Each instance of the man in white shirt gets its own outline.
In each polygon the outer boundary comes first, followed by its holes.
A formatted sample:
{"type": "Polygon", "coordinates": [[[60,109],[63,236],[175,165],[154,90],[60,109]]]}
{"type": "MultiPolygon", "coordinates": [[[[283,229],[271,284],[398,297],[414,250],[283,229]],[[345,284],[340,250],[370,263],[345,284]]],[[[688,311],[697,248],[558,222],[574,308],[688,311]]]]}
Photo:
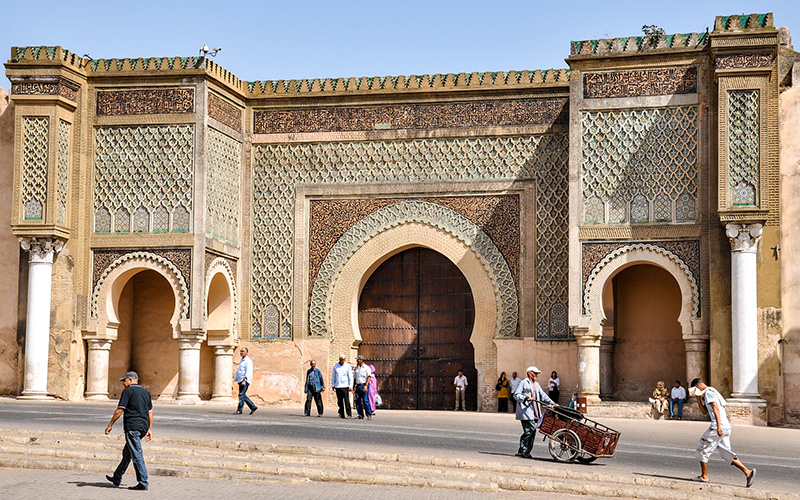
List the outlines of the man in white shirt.
{"type": "Polygon", "coordinates": [[[467,378],[463,374],[463,370],[458,370],[458,375],[454,378],[455,396],[455,406],[454,411],[461,409],[463,412],[466,408],[464,397],[466,386],[468,385],[467,378]]]}
{"type": "Polygon", "coordinates": [[[509,395],[508,397],[512,404],[512,411],[516,413],[517,402],[513,395],[519,385],[523,380],[519,378],[517,372],[512,372],[512,376],[509,382],[509,395]]]}
{"type": "Polygon", "coordinates": [[[675,405],[679,406],[678,407],[678,414],[677,418],[682,420],[682,412],[684,403],[686,399],[686,390],[681,386],[681,382],[678,380],[676,380],[674,386],[671,390],[671,395],[669,403],[670,419],[675,418],[674,409],[675,405]]]}
{"type": "Polygon", "coordinates": [[[371,420],[372,416],[372,412],[367,397],[369,385],[372,380],[372,371],[365,363],[365,357],[359,354],[357,357],[357,364],[353,374],[354,382],[355,404],[358,415],[358,419],[364,419],[371,420]]]}
{"type": "Polygon", "coordinates": [[[241,358],[233,381],[239,384],[239,400],[237,409],[235,414],[241,414],[245,403],[250,410],[251,416],[258,408],[249,398],[246,394],[247,390],[253,379],[253,363],[251,359],[248,355],[249,351],[247,347],[242,347],[239,351],[241,358]]]}
{"type": "Polygon", "coordinates": [[[353,386],[353,375],[352,366],[344,360],[346,359],[345,354],[340,354],[339,358],[339,362],[334,365],[331,380],[331,385],[334,389],[337,395],[338,413],[340,418],[352,418],[350,399],[350,392],[353,386]]]}
{"type": "Polygon", "coordinates": [[[756,468],[749,469],[739,460],[736,454],[732,451],[730,439],[732,427],[727,417],[725,407],[727,403],[720,393],[714,388],[708,386],[701,378],[694,378],[690,386],[690,395],[695,396],[703,415],[710,415],[711,425],[702,436],[696,448],[697,454],[701,464],[701,475],[693,478],[694,481],[709,482],[708,469],[708,460],[715,450],[718,450],[723,459],[743,472],[746,478],[746,487],[750,488],[756,476],[756,468]]]}

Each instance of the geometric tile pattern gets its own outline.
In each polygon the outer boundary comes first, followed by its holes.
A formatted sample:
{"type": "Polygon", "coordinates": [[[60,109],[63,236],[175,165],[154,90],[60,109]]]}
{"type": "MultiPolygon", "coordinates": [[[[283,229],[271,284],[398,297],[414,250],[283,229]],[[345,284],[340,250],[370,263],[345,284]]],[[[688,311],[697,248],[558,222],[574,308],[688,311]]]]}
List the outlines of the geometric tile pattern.
{"type": "Polygon", "coordinates": [[[572,337],[568,325],[567,315],[568,299],[568,280],[569,262],[568,243],[569,175],[567,161],[536,170],[536,251],[535,258],[536,280],[536,339],[541,340],[567,340],[572,337]]]}
{"type": "Polygon", "coordinates": [[[585,112],[581,114],[582,145],[581,174],[584,224],[614,224],[632,222],[644,223],[651,222],[650,208],[658,195],[658,220],[671,222],[678,221],[672,216],[676,200],[681,196],[688,196],[694,204],[697,198],[698,112],[696,106],[585,112]],[[597,203],[602,203],[603,207],[613,204],[609,219],[605,220],[605,210],[601,211],[597,203]],[[623,205],[630,206],[630,221],[626,220],[623,205]]]}
{"type": "Polygon", "coordinates": [[[42,220],[44,215],[44,207],[47,197],[48,138],[49,130],[49,117],[34,117],[23,117],[22,124],[23,141],[22,164],[22,188],[23,220],[42,220]]]}
{"type": "Polygon", "coordinates": [[[206,212],[206,234],[210,236],[236,245],[238,240],[238,219],[240,199],[240,184],[241,144],[237,141],[212,128],[208,128],[207,145],[207,189],[206,212]]]}
{"type": "Polygon", "coordinates": [[[321,267],[312,291],[309,318],[309,336],[327,337],[331,336],[333,289],[342,270],[350,257],[369,240],[387,230],[409,222],[419,222],[431,225],[451,234],[473,250],[483,265],[493,285],[497,311],[494,338],[513,337],[517,332],[518,304],[517,291],[505,260],[487,234],[464,217],[440,205],[414,200],[409,200],[385,207],[359,221],[344,234],[331,249],[321,267]]]}
{"type": "Polygon", "coordinates": [[[56,212],[56,223],[63,225],[65,224],[68,199],[69,175],[69,158],[70,134],[71,124],[63,120],[59,120],[58,139],[57,172],[57,188],[56,199],[57,203],[56,212]]]}
{"type": "Polygon", "coordinates": [[[567,164],[568,140],[565,136],[543,135],[538,136],[458,139],[425,139],[387,142],[377,141],[300,144],[254,145],[252,224],[252,243],[253,261],[251,279],[251,330],[254,337],[263,330],[264,314],[269,303],[277,307],[283,326],[291,321],[294,213],[294,194],[296,185],[302,183],[361,183],[500,180],[505,179],[533,179],[537,171],[567,164]]]}
{"type": "Polygon", "coordinates": [[[760,104],[760,92],[756,89],[750,90],[728,90],[728,128],[729,132],[728,149],[728,180],[733,204],[739,206],[745,205],[754,206],[758,197],[760,166],[760,118],[759,114],[760,104]]]}
{"type": "MultiPolygon", "coordinates": [[[[116,126],[98,127],[96,131],[96,144],[94,182],[94,194],[95,230],[106,226],[103,217],[109,212],[113,214],[112,228],[114,232],[131,232],[131,214],[133,214],[133,230],[137,232],[149,232],[153,230],[152,214],[160,207],[159,217],[164,218],[163,209],[173,214],[173,231],[188,231],[188,213],[192,208],[193,180],[194,127],[190,125],[152,125],[148,126],[116,126]],[[181,216],[182,220],[176,220],[176,213],[181,216]]],[[[161,219],[158,223],[158,231],[169,230],[161,219]]]]}

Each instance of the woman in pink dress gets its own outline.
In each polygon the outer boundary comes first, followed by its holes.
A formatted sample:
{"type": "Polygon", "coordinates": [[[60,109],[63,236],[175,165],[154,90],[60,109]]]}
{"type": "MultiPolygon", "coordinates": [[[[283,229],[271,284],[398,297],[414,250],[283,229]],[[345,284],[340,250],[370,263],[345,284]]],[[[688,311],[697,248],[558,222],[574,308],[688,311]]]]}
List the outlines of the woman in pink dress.
{"type": "Polygon", "coordinates": [[[369,367],[372,373],[372,379],[369,385],[368,390],[368,400],[370,408],[373,414],[374,414],[376,408],[375,401],[377,393],[377,379],[375,373],[375,368],[372,363],[369,367]]]}

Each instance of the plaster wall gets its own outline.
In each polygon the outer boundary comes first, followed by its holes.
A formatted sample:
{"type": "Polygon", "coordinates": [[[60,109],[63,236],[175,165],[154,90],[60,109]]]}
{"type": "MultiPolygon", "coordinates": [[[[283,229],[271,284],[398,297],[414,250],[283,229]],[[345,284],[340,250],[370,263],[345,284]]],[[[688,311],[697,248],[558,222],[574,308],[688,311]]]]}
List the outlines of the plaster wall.
{"type": "Polygon", "coordinates": [[[51,313],[50,332],[50,349],[48,373],[48,392],[57,397],[69,400],[81,399],[84,388],[85,358],[84,345],[80,331],[74,328],[73,322],[74,300],[74,289],[73,278],[74,260],[71,254],[71,247],[67,244],[58,255],[52,269],[51,313]]]}
{"type": "MultiPolygon", "coordinates": [[[[20,250],[19,243],[11,231],[11,219],[13,172],[14,126],[14,106],[4,89],[0,88],[0,275],[13,278],[19,274],[19,260],[20,250]]],[[[21,391],[20,364],[21,350],[17,339],[18,323],[18,283],[16,279],[7,279],[0,289],[0,394],[17,394],[21,391]]]]}
{"type": "Polygon", "coordinates": [[[614,308],[616,315],[613,385],[616,398],[629,401],[646,400],[651,394],[656,382],[662,379],[670,388],[674,380],[684,380],[686,375],[686,359],[680,324],[677,320],[681,309],[681,295],[677,282],[666,270],[650,265],[637,265],[622,270],[614,279],[616,303],[614,308]]]}
{"type": "Polygon", "coordinates": [[[778,401],[784,404],[784,415],[786,424],[800,425],[800,206],[795,195],[800,191],[800,86],[795,86],[783,92],[780,97],[780,154],[781,176],[781,251],[782,277],[781,284],[783,319],[782,337],[784,342],[779,345],[779,355],[782,349],[782,362],[777,390],[783,392],[778,394],[778,401]]]}
{"type": "Polygon", "coordinates": [[[155,271],[143,271],[133,276],[125,286],[120,298],[120,327],[117,340],[111,344],[109,383],[109,397],[113,399],[119,396],[122,386],[117,382],[118,378],[128,370],[135,370],[139,375],[141,385],[150,391],[155,399],[174,399],[177,395],[177,390],[179,367],[179,353],[178,342],[173,337],[170,321],[174,306],[174,296],[168,281],[155,271]]]}
{"type": "MultiPolygon", "coordinates": [[[[245,342],[241,345],[248,347],[250,356],[254,364],[253,382],[248,390],[247,395],[258,405],[266,404],[278,406],[299,403],[303,394],[302,388],[307,362],[302,356],[302,350],[293,342],[278,342],[266,344],[249,343],[245,342]]],[[[318,368],[322,369],[327,385],[331,373],[323,369],[325,356],[317,356],[318,368]]],[[[240,360],[238,348],[234,355],[234,372],[240,360]]],[[[235,387],[233,392],[234,398],[239,392],[235,387]]]]}
{"type": "MultiPolygon", "coordinates": [[[[509,379],[515,370],[520,378],[524,378],[526,368],[532,364],[543,372],[537,380],[546,391],[549,376],[552,371],[557,371],[561,382],[560,404],[565,404],[569,402],[572,393],[576,392],[578,384],[577,368],[578,364],[577,347],[576,342],[538,342],[531,338],[520,339],[495,339],[494,343],[497,348],[497,373],[494,377],[496,381],[501,371],[505,371],[509,379]]],[[[496,391],[494,395],[496,400],[496,391]]]]}

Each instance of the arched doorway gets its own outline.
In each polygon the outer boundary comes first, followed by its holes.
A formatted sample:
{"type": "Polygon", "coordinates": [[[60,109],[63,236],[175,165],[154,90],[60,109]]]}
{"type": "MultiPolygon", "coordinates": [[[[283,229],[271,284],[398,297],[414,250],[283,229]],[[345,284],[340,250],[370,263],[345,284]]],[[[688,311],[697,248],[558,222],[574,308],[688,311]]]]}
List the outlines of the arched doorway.
{"type": "MultiPolygon", "coordinates": [[[[607,319],[612,324],[610,329],[607,323],[605,330],[613,335],[613,346],[611,378],[613,399],[625,401],[646,401],[653,391],[656,381],[663,380],[669,389],[675,380],[686,380],[686,350],[679,319],[682,303],[681,291],[677,281],[668,271],[658,266],[647,264],[638,264],[622,269],[607,282],[604,303],[607,319]]],[[[608,335],[604,335],[604,341],[611,340],[608,335]]]]}
{"type": "Polygon", "coordinates": [[[469,283],[455,264],[439,252],[421,247],[414,247],[394,255],[378,267],[366,282],[359,299],[358,318],[362,340],[358,351],[367,358],[367,364],[375,364],[379,390],[384,401],[383,407],[393,409],[452,409],[454,404],[453,380],[459,369],[463,370],[470,383],[466,395],[467,409],[477,409],[477,372],[474,361],[474,348],[470,341],[475,317],[475,307],[469,283]]]}
{"type": "Polygon", "coordinates": [[[165,277],[153,270],[142,270],[130,277],[125,284],[119,297],[117,309],[119,322],[116,340],[111,344],[109,356],[108,396],[114,400],[119,397],[123,386],[118,382],[120,376],[129,370],[135,370],[139,375],[141,385],[150,391],[154,398],[172,399],[177,395],[179,367],[179,347],[173,336],[173,327],[171,322],[176,302],[172,287],[165,277]]]}

